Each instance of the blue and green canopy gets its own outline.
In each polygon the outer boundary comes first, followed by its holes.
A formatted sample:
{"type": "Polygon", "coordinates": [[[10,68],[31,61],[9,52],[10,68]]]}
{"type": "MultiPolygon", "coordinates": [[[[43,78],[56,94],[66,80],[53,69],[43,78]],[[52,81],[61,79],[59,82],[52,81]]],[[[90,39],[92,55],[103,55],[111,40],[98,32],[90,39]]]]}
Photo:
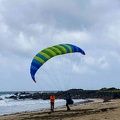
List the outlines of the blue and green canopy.
{"type": "Polygon", "coordinates": [[[70,44],[60,44],[58,45],[52,46],[44,49],[37,54],[33,59],[31,64],[30,71],[31,76],[34,82],[36,82],[35,77],[35,75],[38,69],[47,61],[53,57],[58,56],[56,55],[61,55],[71,53],[78,52],[82,54],[83,55],[85,55],[85,52],[80,48],[74,45],[70,44]]]}

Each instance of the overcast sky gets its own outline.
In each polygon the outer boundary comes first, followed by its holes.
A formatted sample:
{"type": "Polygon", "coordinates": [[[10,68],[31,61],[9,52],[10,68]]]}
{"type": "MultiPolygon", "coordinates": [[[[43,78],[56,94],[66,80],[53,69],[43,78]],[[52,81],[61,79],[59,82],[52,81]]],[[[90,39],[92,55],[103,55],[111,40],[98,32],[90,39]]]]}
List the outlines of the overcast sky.
{"type": "Polygon", "coordinates": [[[105,87],[113,87],[120,88],[120,0],[0,0],[0,91],[30,91],[37,90],[35,91],[44,90],[64,90],[72,88],[93,89],[99,89],[105,87]],[[33,58],[38,52],[47,47],[63,43],[69,43],[78,46],[83,49],[87,54],[84,56],[78,53],[74,54],[69,54],[52,58],[48,61],[37,71],[36,75],[36,79],[37,83],[33,82],[30,75],[30,68],[31,62],[33,58]]]}

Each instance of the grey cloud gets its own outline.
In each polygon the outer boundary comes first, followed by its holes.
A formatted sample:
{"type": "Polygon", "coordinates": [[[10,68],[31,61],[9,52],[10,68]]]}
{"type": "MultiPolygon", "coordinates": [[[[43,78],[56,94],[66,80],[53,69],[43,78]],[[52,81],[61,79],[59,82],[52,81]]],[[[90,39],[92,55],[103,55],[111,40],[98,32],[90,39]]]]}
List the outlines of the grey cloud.
{"type": "MultiPolygon", "coordinates": [[[[0,3],[0,61],[1,67],[0,71],[3,75],[0,80],[5,82],[0,84],[3,86],[6,85],[5,79],[7,82],[11,78],[14,85],[30,83],[31,87],[25,88],[25,86],[18,87],[20,89],[34,89],[38,90],[32,82],[29,72],[30,65],[33,58],[35,54],[46,47],[61,43],[71,43],[80,46],[87,53],[84,57],[80,55],[76,56],[76,60],[72,57],[64,57],[60,60],[65,72],[68,67],[64,59],[70,61],[71,67],[71,80],[76,78],[77,82],[76,83],[72,82],[72,85],[79,87],[88,88],[92,88],[92,85],[86,85],[88,82],[88,77],[90,83],[97,86],[94,89],[104,86],[112,86],[113,80],[114,78],[114,85],[118,87],[119,79],[119,68],[120,60],[119,62],[120,50],[119,32],[120,24],[119,20],[120,18],[120,10],[119,6],[120,4],[119,0],[88,0],[62,0],[58,1],[54,0],[20,0],[22,1],[14,0],[1,0],[0,3]],[[74,71],[75,75],[72,73],[72,69],[74,71]],[[9,72],[8,69],[12,69],[9,72]]],[[[41,70],[40,75],[46,67],[46,71],[52,70],[47,66],[51,66],[60,61],[58,60],[60,59],[52,59],[53,63],[48,62],[41,70]]],[[[47,80],[50,77],[44,76],[45,74],[37,78],[47,80]]],[[[56,73],[59,77],[58,78],[62,86],[61,76],[56,73]]],[[[54,72],[57,69],[61,69],[61,67],[57,68],[54,66],[54,72]]],[[[42,84],[44,89],[46,89],[43,82],[42,84]]],[[[65,74],[62,73],[65,80],[65,74]]],[[[10,89],[12,88],[12,82],[10,89]]],[[[48,84],[47,88],[50,86],[48,84]]]]}

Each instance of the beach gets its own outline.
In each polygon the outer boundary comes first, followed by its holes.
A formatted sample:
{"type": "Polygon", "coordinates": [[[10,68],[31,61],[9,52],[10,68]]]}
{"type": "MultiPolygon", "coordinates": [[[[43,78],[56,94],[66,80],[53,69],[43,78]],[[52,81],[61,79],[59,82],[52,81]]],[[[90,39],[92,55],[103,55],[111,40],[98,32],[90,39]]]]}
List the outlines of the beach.
{"type": "Polygon", "coordinates": [[[42,110],[27,112],[22,112],[13,114],[3,115],[0,116],[0,120],[119,120],[120,118],[120,99],[117,99],[111,100],[108,102],[103,102],[103,99],[92,99],[93,102],[84,103],[82,104],[78,104],[70,106],[71,110],[69,111],[67,111],[65,106],[61,108],[56,108],[54,112],[50,112],[50,110],[42,110]]]}

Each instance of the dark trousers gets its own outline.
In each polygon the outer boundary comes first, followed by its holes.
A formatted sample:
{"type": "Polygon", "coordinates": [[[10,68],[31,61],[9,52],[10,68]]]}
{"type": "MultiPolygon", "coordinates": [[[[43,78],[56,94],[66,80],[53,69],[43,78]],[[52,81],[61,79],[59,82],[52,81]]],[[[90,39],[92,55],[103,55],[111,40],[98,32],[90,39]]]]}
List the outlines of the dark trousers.
{"type": "Polygon", "coordinates": [[[70,110],[69,103],[69,101],[66,101],[66,104],[67,110],[70,110]]]}
{"type": "Polygon", "coordinates": [[[54,102],[51,102],[51,111],[54,111],[54,102]]]}

